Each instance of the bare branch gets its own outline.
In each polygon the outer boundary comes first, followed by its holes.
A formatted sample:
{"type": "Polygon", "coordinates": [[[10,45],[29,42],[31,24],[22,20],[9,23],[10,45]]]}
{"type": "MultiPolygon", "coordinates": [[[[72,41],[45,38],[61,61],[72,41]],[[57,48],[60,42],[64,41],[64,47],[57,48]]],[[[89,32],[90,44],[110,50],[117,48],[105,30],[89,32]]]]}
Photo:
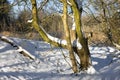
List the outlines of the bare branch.
{"type": "Polygon", "coordinates": [[[48,0],[44,0],[41,5],[38,9],[39,11],[43,9],[43,7],[50,1],[48,0]]]}

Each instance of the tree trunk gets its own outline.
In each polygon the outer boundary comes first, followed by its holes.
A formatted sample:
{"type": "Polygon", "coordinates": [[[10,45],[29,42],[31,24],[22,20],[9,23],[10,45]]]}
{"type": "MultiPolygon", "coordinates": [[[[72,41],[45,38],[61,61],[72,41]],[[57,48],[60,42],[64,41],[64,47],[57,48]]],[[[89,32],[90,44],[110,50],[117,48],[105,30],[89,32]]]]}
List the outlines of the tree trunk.
{"type": "Polygon", "coordinates": [[[65,32],[66,37],[65,35],[67,42],[69,52],[70,56],[69,54],[72,65],[72,68],[75,74],[76,73],[78,72],[76,60],[74,54],[74,50],[73,52],[71,41],[70,34],[70,30],[68,26],[68,25],[67,21],[68,23],[67,15],[68,11],[67,10],[67,0],[62,0],[63,6],[63,17],[62,18],[65,32]]]}
{"type": "Polygon", "coordinates": [[[76,52],[80,59],[80,66],[81,70],[87,70],[90,65],[91,65],[90,54],[88,47],[87,40],[83,35],[81,28],[81,20],[82,6],[81,8],[77,6],[80,4],[77,4],[76,0],[70,0],[71,4],[72,4],[72,8],[74,15],[75,22],[76,26],[76,31],[79,44],[80,42],[82,46],[82,49],[76,48],[78,49],[75,49],[76,52]]]}

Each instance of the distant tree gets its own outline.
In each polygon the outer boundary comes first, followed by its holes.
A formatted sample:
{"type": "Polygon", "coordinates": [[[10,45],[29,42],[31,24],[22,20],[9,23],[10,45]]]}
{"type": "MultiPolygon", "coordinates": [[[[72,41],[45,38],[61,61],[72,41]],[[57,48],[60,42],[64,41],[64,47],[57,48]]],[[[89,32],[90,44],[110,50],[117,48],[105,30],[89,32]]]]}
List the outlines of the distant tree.
{"type": "Polygon", "coordinates": [[[115,13],[109,21],[110,27],[108,37],[109,35],[109,38],[113,44],[114,45],[119,49],[120,49],[120,25],[119,27],[120,23],[119,24],[120,20],[120,12],[119,11],[115,13]]]}
{"type": "Polygon", "coordinates": [[[22,9],[21,13],[20,11],[16,20],[16,25],[18,26],[14,26],[16,31],[19,32],[24,33],[25,32],[29,32],[31,29],[28,23],[27,22],[28,19],[30,19],[31,13],[29,10],[24,9],[23,11],[22,9]]]}
{"type": "Polygon", "coordinates": [[[120,28],[119,25],[119,17],[118,19],[120,12],[119,13],[120,9],[120,2],[117,0],[89,0],[88,3],[92,6],[92,10],[89,5],[88,7],[87,5],[87,7],[92,14],[94,18],[101,26],[100,26],[102,31],[105,33],[108,38],[108,42],[110,42],[114,45],[117,46],[113,43],[116,43],[120,45],[120,37],[118,35],[120,34],[119,31],[120,33],[119,28],[120,28]],[[94,11],[94,12],[92,11],[93,9],[94,11]]]}
{"type": "Polygon", "coordinates": [[[6,0],[0,0],[0,31],[3,29],[8,29],[9,23],[9,13],[11,9],[10,6],[9,2],[6,0]]]}

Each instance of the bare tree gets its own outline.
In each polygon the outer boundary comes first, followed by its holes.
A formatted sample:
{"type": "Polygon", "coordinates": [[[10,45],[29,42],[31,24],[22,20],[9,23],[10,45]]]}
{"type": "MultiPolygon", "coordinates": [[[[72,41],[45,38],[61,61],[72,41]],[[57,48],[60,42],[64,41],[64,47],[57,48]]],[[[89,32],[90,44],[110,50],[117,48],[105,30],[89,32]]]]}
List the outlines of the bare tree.
{"type": "MultiPolygon", "coordinates": [[[[119,13],[120,8],[120,4],[119,0],[94,0],[94,1],[92,0],[87,1],[93,6],[94,10],[94,12],[95,12],[99,13],[96,15],[100,18],[99,20],[97,19],[96,18],[94,14],[96,13],[92,13],[93,16],[96,21],[98,21],[101,26],[101,30],[105,33],[108,38],[108,42],[109,42],[111,43],[119,49],[120,49],[119,46],[120,48],[119,35],[120,34],[119,27],[120,29],[119,24],[120,26],[119,22],[119,18],[120,12],[119,13]]],[[[90,6],[89,9],[90,11],[90,6]]]]}
{"type": "Polygon", "coordinates": [[[73,69],[74,73],[76,73],[80,70],[86,70],[91,66],[90,53],[88,47],[87,40],[83,35],[81,28],[81,20],[82,6],[82,2],[79,0],[69,0],[70,6],[72,7],[75,24],[75,31],[74,29],[76,37],[72,42],[71,38],[72,36],[70,34],[70,28],[69,28],[67,20],[68,16],[68,7],[67,9],[68,4],[67,0],[61,0],[61,1],[63,5],[63,14],[62,18],[65,32],[65,40],[60,39],[52,36],[47,33],[42,27],[43,26],[39,25],[37,13],[37,9],[36,0],[31,0],[32,8],[32,16],[33,20],[32,22],[32,26],[36,29],[43,39],[45,41],[55,46],[64,48],[69,50],[70,58],[72,65],[72,71],[73,69]],[[76,59],[75,54],[77,54],[79,58],[80,62],[78,65],[76,59]],[[80,65],[80,69],[79,67],[80,65]]]}
{"type": "Polygon", "coordinates": [[[7,31],[10,25],[10,18],[9,14],[11,9],[10,6],[9,2],[7,1],[9,0],[1,0],[0,3],[0,31],[5,30],[6,29],[7,31]]]}

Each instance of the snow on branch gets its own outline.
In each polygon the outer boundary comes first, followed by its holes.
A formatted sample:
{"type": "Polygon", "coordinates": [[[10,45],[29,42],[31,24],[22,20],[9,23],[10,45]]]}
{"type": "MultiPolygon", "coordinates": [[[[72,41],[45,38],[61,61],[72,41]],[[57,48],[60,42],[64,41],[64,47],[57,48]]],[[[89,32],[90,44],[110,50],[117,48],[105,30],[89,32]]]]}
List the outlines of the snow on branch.
{"type": "MultiPolygon", "coordinates": [[[[39,25],[39,27],[46,37],[51,41],[56,43],[60,45],[67,45],[67,41],[66,40],[62,40],[58,38],[54,37],[50,35],[45,31],[41,25],[39,25]]],[[[27,21],[28,23],[32,23],[33,21],[33,19],[27,21]]],[[[43,36],[43,38],[44,38],[44,37],[43,36]]],[[[49,42],[48,41],[48,43],[49,43],[49,42]]]]}
{"type": "Polygon", "coordinates": [[[32,23],[33,21],[33,19],[29,20],[28,19],[27,23],[32,23]]]}
{"type": "Polygon", "coordinates": [[[52,36],[48,34],[47,35],[50,40],[55,42],[59,44],[66,45],[67,45],[67,41],[66,40],[62,40],[58,38],[52,36]]]}
{"type": "Polygon", "coordinates": [[[29,57],[29,58],[34,60],[35,58],[35,56],[34,56],[28,52],[28,51],[24,49],[16,43],[10,39],[4,36],[0,36],[0,40],[4,41],[4,42],[8,43],[12,46],[18,49],[17,50],[17,51],[25,56],[29,57]]]}
{"type": "MultiPolygon", "coordinates": [[[[62,45],[67,45],[67,41],[66,40],[62,40],[58,38],[52,36],[48,34],[47,35],[50,40],[62,45]]],[[[72,44],[73,47],[77,47],[79,50],[83,48],[82,47],[81,42],[80,44],[78,40],[80,39],[77,39],[73,41],[72,44]]]]}
{"type": "Polygon", "coordinates": [[[72,4],[68,1],[70,0],[67,0],[67,2],[71,7],[72,4]]]}
{"type": "Polygon", "coordinates": [[[72,26],[72,30],[75,30],[76,28],[74,17],[73,15],[69,16],[72,18],[72,22],[73,22],[72,26]]]}
{"type": "Polygon", "coordinates": [[[73,43],[73,47],[77,47],[79,50],[83,48],[82,47],[81,42],[80,44],[78,40],[80,40],[78,39],[76,40],[74,40],[73,43]]]}

